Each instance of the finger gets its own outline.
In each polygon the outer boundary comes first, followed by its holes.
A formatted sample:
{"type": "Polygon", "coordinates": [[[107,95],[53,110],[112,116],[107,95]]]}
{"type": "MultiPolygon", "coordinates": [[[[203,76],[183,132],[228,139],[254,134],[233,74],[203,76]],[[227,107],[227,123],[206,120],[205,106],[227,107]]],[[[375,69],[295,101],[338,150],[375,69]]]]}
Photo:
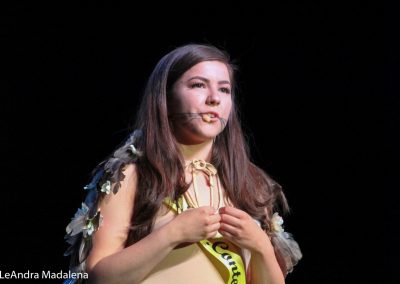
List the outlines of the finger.
{"type": "Polygon", "coordinates": [[[218,209],[217,211],[214,207],[208,206],[202,206],[197,209],[204,211],[202,212],[204,212],[208,215],[213,215],[217,213],[218,213],[218,209]]]}
{"type": "Polygon", "coordinates": [[[206,236],[206,239],[215,238],[217,235],[218,231],[214,231],[210,233],[209,232],[206,236]]]}
{"type": "Polygon", "coordinates": [[[219,209],[219,213],[222,214],[227,214],[240,219],[245,218],[247,215],[248,214],[241,210],[230,206],[226,206],[219,209]]]}
{"type": "Polygon", "coordinates": [[[214,214],[209,216],[208,215],[207,220],[208,224],[210,224],[219,223],[221,220],[221,215],[219,214],[214,214]]]}
{"type": "Polygon", "coordinates": [[[235,227],[241,227],[242,225],[242,220],[235,217],[231,215],[225,214],[220,214],[221,218],[221,222],[228,224],[235,227]]]}
{"type": "Polygon", "coordinates": [[[234,227],[228,224],[224,223],[220,223],[220,231],[223,231],[228,233],[232,236],[238,237],[236,236],[238,236],[238,232],[237,228],[234,227]]]}
{"type": "Polygon", "coordinates": [[[234,236],[228,232],[221,229],[217,231],[224,237],[229,240],[235,239],[234,238],[234,236]]]}
{"type": "Polygon", "coordinates": [[[211,233],[213,232],[217,232],[220,228],[220,223],[215,223],[215,224],[208,226],[206,230],[211,233]]]}

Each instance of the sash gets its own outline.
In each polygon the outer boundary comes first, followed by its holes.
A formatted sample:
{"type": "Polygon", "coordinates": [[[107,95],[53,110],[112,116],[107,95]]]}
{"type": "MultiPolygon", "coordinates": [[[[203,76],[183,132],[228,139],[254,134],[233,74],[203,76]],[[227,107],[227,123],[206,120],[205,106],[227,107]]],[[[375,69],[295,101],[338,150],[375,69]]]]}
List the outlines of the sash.
{"type": "MultiPolygon", "coordinates": [[[[213,238],[215,239],[202,240],[197,243],[203,251],[210,256],[210,259],[221,275],[227,284],[246,284],[245,266],[240,255],[229,249],[229,244],[222,239],[224,238],[213,238]],[[223,268],[223,271],[220,269],[223,268]]],[[[187,203],[181,195],[176,202],[172,201],[169,197],[164,199],[164,204],[174,211],[179,214],[188,209],[189,207],[187,203]]]]}

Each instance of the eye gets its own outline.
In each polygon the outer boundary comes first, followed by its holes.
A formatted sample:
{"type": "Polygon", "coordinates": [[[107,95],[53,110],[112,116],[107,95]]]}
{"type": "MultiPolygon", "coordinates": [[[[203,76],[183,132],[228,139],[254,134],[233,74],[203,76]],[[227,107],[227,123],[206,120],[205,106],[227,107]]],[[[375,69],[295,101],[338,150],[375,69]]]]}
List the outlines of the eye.
{"type": "Polygon", "coordinates": [[[231,92],[230,88],[225,87],[221,87],[223,88],[220,88],[220,91],[227,94],[230,94],[231,92]]]}
{"type": "Polygon", "coordinates": [[[192,88],[205,88],[205,84],[201,82],[196,82],[192,84],[189,86],[192,88]]]}

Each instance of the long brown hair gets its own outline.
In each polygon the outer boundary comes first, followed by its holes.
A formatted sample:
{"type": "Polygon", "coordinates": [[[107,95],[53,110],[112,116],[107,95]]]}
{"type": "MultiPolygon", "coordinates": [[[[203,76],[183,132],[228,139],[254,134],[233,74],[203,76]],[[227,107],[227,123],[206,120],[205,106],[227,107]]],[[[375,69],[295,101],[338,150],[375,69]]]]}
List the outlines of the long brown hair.
{"type": "MultiPolygon", "coordinates": [[[[151,233],[156,214],[160,207],[164,198],[168,196],[174,200],[189,188],[184,181],[183,159],[172,131],[168,115],[168,102],[173,84],[189,69],[198,63],[205,61],[219,61],[225,64],[229,70],[232,86],[235,86],[234,73],[236,68],[231,62],[227,53],[211,45],[195,44],[190,44],[175,49],[166,55],[159,61],[148,80],[137,116],[134,128],[142,131],[143,135],[137,142],[137,148],[144,153],[137,161],[138,187],[131,221],[132,227],[127,240],[126,245],[134,243],[151,233]]],[[[236,103],[235,88],[232,87],[232,110],[225,128],[216,138],[213,146],[211,162],[217,169],[222,183],[228,197],[235,206],[245,211],[256,219],[260,221],[264,229],[268,229],[269,216],[278,200],[284,209],[287,209],[287,203],[280,186],[276,183],[263,171],[250,161],[248,147],[242,131],[236,103]]]]}

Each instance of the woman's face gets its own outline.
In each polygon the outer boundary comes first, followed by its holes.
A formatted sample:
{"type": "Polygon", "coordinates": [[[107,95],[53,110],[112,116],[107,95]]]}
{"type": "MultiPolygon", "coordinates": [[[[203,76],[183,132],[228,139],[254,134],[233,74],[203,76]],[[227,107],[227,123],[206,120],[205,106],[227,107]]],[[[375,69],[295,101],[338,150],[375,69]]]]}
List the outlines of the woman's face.
{"type": "Polygon", "coordinates": [[[175,136],[180,143],[188,145],[202,143],[208,140],[213,139],[222,131],[229,117],[232,106],[231,89],[231,85],[229,73],[227,66],[223,63],[219,61],[204,61],[195,65],[188,70],[176,81],[172,87],[172,93],[168,103],[169,114],[171,118],[175,136]],[[222,118],[225,123],[220,122],[222,118]]]}

